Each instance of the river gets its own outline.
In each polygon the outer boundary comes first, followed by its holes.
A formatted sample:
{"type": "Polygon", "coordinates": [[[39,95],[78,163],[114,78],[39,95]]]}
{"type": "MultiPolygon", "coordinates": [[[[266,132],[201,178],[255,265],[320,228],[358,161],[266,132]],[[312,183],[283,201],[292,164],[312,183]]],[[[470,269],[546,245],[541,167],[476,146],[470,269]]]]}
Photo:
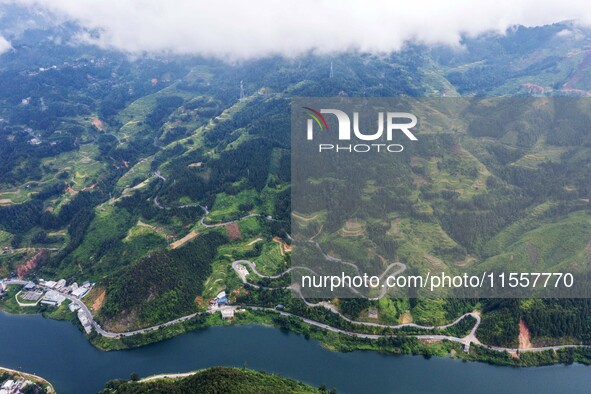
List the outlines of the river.
{"type": "Polygon", "coordinates": [[[581,365],[522,368],[500,367],[437,357],[427,360],[422,357],[385,355],[372,352],[337,353],[324,349],[319,342],[272,328],[257,326],[214,327],[201,331],[193,332],[162,342],[137,349],[113,352],[102,352],[89,344],[79,330],[70,323],[46,319],[39,315],[10,315],[0,311],[0,366],[36,374],[49,380],[59,393],[94,393],[103,387],[106,381],[116,378],[128,378],[133,371],[143,377],[159,373],[184,372],[219,365],[246,367],[282,374],[316,386],[336,387],[339,393],[432,392],[444,393],[473,392],[487,393],[510,392],[586,392],[591,385],[591,368],[581,365]]]}

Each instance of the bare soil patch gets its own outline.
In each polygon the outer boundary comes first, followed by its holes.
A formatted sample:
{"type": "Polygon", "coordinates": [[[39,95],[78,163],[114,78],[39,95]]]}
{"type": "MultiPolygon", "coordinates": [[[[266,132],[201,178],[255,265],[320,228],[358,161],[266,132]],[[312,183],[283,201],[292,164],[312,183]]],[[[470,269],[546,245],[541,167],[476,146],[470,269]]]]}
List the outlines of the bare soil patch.
{"type": "Polygon", "coordinates": [[[170,244],[170,246],[173,250],[180,247],[191,240],[195,238],[200,234],[194,230],[192,231],[182,238],[170,244]]]}
{"type": "Polygon", "coordinates": [[[251,246],[260,241],[262,241],[262,238],[258,238],[248,243],[247,246],[251,246]]]}
{"type": "Polygon", "coordinates": [[[401,315],[400,320],[401,324],[408,324],[413,322],[413,319],[411,314],[410,311],[407,311],[401,315]]]}
{"type": "Polygon", "coordinates": [[[33,270],[48,259],[50,253],[46,249],[42,249],[38,252],[34,256],[17,267],[17,274],[19,278],[23,278],[29,272],[33,270]]]}
{"type": "Polygon", "coordinates": [[[104,125],[102,121],[98,118],[94,118],[91,122],[91,124],[95,127],[100,131],[104,131],[104,125]]]}
{"type": "Polygon", "coordinates": [[[523,320],[520,320],[519,325],[519,349],[528,349],[532,347],[532,345],[530,341],[531,337],[530,332],[528,328],[525,324],[523,320]]]}
{"type": "Polygon", "coordinates": [[[102,288],[99,294],[94,301],[92,305],[92,309],[95,311],[99,311],[101,308],[104,302],[106,294],[106,290],[102,288]]]}
{"type": "Polygon", "coordinates": [[[230,240],[234,240],[242,238],[241,237],[241,235],[239,227],[237,223],[229,223],[225,225],[225,227],[226,233],[230,240]]]}
{"type": "Polygon", "coordinates": [[[273,241],[279,244],[280,252],[282,256],[286,254],[285,253],[291,252],[293,249],[293,247],[287,244],[281,239],[278,237],[273,237],[273,241]]]}

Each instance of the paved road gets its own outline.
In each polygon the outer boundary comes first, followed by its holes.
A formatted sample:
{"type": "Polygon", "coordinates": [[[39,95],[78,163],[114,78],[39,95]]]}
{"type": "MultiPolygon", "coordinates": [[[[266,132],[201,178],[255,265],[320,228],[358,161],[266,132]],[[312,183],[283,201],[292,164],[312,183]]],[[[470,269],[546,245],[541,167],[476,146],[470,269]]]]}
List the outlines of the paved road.
{"type": "Polygon", "coordinates": [[[160,379],[165,379],[169,378],[173,379],[186,377],[191,376],[199,372],[200,371],[190,371],[192,372],[180,373],[160,374],[147,377],[139,380],[139,382],[147,382],[160,379]]]}
{"type": "MultiPolygon", "coordinates": [[[[448,340],[462,344],[468,352],[471,344],[482,345],[476,336],[476,332],[481,322],[480,314],[476,311],[464,314],[451,323],[439,326],[423,326],[413,323],[408,323],[396,325],[388,325],[376,323],[356,321],[348,318],[342,314],[330,303],[322,302],[314,304],[307,301],[302,295],[300,289],[292,285],[286,287],[297,293],[309,307],[325,307],[349,323],[382,328],[400,329],[406,327],[411,327],[428,330],[448,328],[457,324],[468,315],[476,319],[476,323],[469,334],[462,338],[444,335],[411,335],[420,339],[429,340],[448,340]]],[[[80,307],[86,317],[98,334],[110,338],[127,337],[145,333],[192,319],[199,314],[195,313],[154,326],[127,332],[113,332],[105,330],[94,319],[91,312],[80,299],[65,293],[60,293],[65,297],[80,307]]],[[[248,260],[237,260],[232,263],[232,267],[244,283],[256,288],[267,289],[273,288],[264,287],[248,282],[247,277],[248,273],[240,268],[247,266],[251,269],[253,273],[263,278],[276,279],[292,271],[302,269],[317,274],[308,267],[292,267],[279,274],[270,276],[261,274],[254,263],[248,260]]],[[[292,316],[300,319],[307,324],[330,331],[361,338],[377,339],[390,336],[379,334],[366,334],[347,331],[319,322],[283,311],[278,311],[271,308],[253,307],[249,309],[273,311],[285,316],[292,316]]],[[[508,348],[483,345],[492,350],[513,353],[517,352],[555,350],[566,348],[591,347],[590,345],[561,345],[524,349],[508,348]]],[[[215,224],[207,224],[203,222],[209,213],[207,207],[201,206],[205,213],[201,220],[202,225],[209,228],[223,226],[230,223],[234,223],[247,218],[263,216],[259,214],[251,214],[233,221],[215,224]]],[[[324,253],[317,242],[309,241],[317,247],[327,260],[353,266],[358,269],[355,265],[324,253]]],[[[393,263],[388,266],[380,277],[381,280],[395,265],[400,268],[392,274],[397,275],[406,270],[406,265],[399,263],[393,263]]],[[[9,285],[25,285],[28,281],[12,279],[4,282],[9,285]]],[[[378,297],[373,299],[379,299],[385,295],[387,289],[383,289],[378,297]]],[[[46,286],[39,285],[39,287],[49,290],[46,286]]],[[[231,309],[237,309],[237,306],[232,306],[231,309]]],[[[154,203],[158,204],[156,198],[154,203]]]]}
{"type": "MultiPolygon", "coordinates": [[[[422,326],[411,323],[410,324],[390,325],[381,325],[374,323],[350,320],[339,313],[341,317],[354,324],[392,328],[414,327],[422,329],[444,329],[452,326],[456,324],[464,318],[469,315],[476,319],[476,323],[469,334],[462,338],[444,335],[429,334],[421,335],[410,335],[420,339],[427,340],[448,340],[462,344],[467,350],[472,343],[484,346],[492,350],[503,352],[506,351],[511,353],[536,351],[557,350],[566,348],[591,347],[590,345],[561,345],[524,349],[508,348],[482,345],[475,335],[481,321],[479,313],[475,311],[463,315],[454,321],[445,325],[437,326],[422,326]]],[[[84,303],[76,297],[62,293],[69,300],[79,306],[83,312],[92,324],[97,333],[105,337],[114,338],[127,337],[149,332],[164,327],[176,324],[190,319],[198,315],[198,313],[192,314],[178,318],[162,324],[138,330],[125,332],[112,332],[105,330],[93,319],[92,315],[84,303]]],[[[276,310],[272,308],[268,308],[252,306],[246,306],[245,308],[256,310],[272,311],[278,313],[283,316],[289,316],[297,318],[310,325],[329,331],[360,338],[377,339],[387,337],[391,335],[376,334],[368,334],[346,331],[317,321],[292,314],[288,312],[276,310]]],[[[6,285],[25,285],[29,281],[17,280],[5,280],[6,285]]],[[[238,309],[238,306],[233,306],[232,309],[238,309]]]]}
{"type": "MultiPolygon", "coordinates": [[[[452,322],[441,326],[424,326],[413,323],[409,323],[394,325],[388,325],[376,323],[356,321],[348,318],[339,312],[334,305],[326,302],[314,303],[308,302],[302,295],[298,288],[291,286],[287,286],[301,297],[308,306],[315,307],[321,306],[330,310],[341,318],[349,323],[382,328],[400,329],[406,327],[411,327],[428,330],[449,328],[457,324],[463,319],[468,316],[472,316],[476,322],[469,334],[462,338],[444,335],[411,335],[424,340],[449,340],[455,342],[461,343],[466,351],[469,351],[471,344],[485,346],[489,349],[497,351],[513,353],[522,352],[557,350],[566,348],[591,347],[590,345],[561,345],[524,349],[490,346],[482,344],[476,336],[476,332],[481,323],[480,313],[476,311],[464,314],[452,322]]],[[[377,339],[388,336],[379,334],[365,334],[346,331],[329,325],[288,313],[284,311],[277,311],[284,316],[291,316],[299,318],[306,323],[326,330],[360,338],[377,339]]],[[[243,282],[259,289],[261,287],[247,281],[246,276],[239,268],[240,265],[247,266],[257,275],[264,278],[278,278],[287,273],[296,269],[307,269],[314,272],[306,267],[293,267],[280,274],[271,276],[262,275],[251,261],[245,260],[237,260],[232,263],[232,267],[237,273],[243,282]]],[[[265,310],[270,308],[251,307],[251,309],[260,310],[265,310]]],[[[391,268],[392,264],[386,270],[382,276],[391,268]]]]}
{"type": "MultiPolygon", "coordinates": [[[[319,322],[283,311],[277,311],[281,316],[291,317],[295,317],[308,324],[329,331],[359,338],[376,339],[388,337],[392,337],[392,335],[376,334],[369,334],[353,332],[334,327],[324,323],[319,322]]],[[[451,336],[433,334],[435,335],[409,335],[425,340],[448,340],[466,345],[468,336],[464,338],[459,338],[451,336]]],[[[478,313],[473,312],[463,315],[454,322],[444,326],[434,327],[431,328],[442,328],[447,327],[456,323],[460,320],[469,315],[475,316],[478,313]]],[[[270,310],[270,308],[254,307],[249,307],[249,309],[258,310],[270,310]]],[[[406,326],[404,325],[394,325],[389,328],[398,328],[406,326]]],[[[355,321],[354,323],[357,324],[366,325],[365,322],[359,322],[355,321]]],[[[478,317],[478,324],[480,320],[478,317]]]]}
{"type": "MultiPolygon", "coordinates": [[[[105,337],[110,338],[128,337],[134,335],[141,334],[156,330],[160,328],[176,324],[190,319],[198,315],[195,313],[172,320],[168,322],[143,329],[126,332],[113,332],[105,330],[101,327],[99,323],[95,321],[88,307],[78,298],[67,293],[59,292],[62,295],[76,305],[78,305],[97,333],[105,337]]],[[[4,282],[8,285],[25,285],[29,281],[11,279],[4,282]]],[[[36,285],[45,290],[55,290],[42,285],[36,285]]]]}
{"type": "MultiPolygon", "coordinates": [[[[468,335],[464,338],[442,335],[415,335],[416,337],[424,339],[442,340],[445,339],[461,343],[468,349],[471,343],[481,344],[475,336],[475,333],[480,324],[481,319],[478,312],[473,312],[462,315],[453,322],[439,326],[423,326],[413,323],[409,323],[394,325],[390,325],[352,320],[342,314],[331,304],[326,302],[322,302],[315,304],[308,302],[302,295],[299,289],[293,286],[287,286],[298,294],[308,306],[315,307],[321,306],[327,308],[333,313],[337,314],[342,319],[352,324],[382,328],[398,329],[406,327],[411,327],[428,330],[441,329],[448,328],[455,325],[468,316],[473,316],[476,320],[476,324],[468,335]]],[[[291,271],[299,269],[306,269],[314,272],[306,267],[292,267],[280,274],[272,276],[263,275],[257,271],[255,264],[248,260],[237,260],[232,263],[232,267],[236,272],[244,283],[260,289],[261,287],[247,281],[245,273],[239,266],[247,266],[257,275],[264,278],[278,278],[291,271]]],[[[308,324],[331,331],[362,338],[381,338],[389,335],[381,335],[365,334],[347,331],[340,329],[309,319],[297,316],[284,311],[280,311],[280,315],[298,317],[308,324]]],[[[383,275],[385,275],[392,267],[398,265],[395,263],[387,267],[383,275]]],[[[260,310],[265,310],[269,308],[251,307],[251,309],[260,310]]]]}
{"type": "Polygon", "coordinates": [[[263,217],[263,215],[259,214],[250,214],[238,219],[226,222],[219,223],[213,224],[209,224],[205,223],[205,220],[209,212],[208,211],[206,207],[201,207],[206,211],[205,215],[201,218],[200,222],[204,227],[209,228],[214,228],[224,226],[228,224],[236,223],[244,219],[252,217],[263,217]]]}

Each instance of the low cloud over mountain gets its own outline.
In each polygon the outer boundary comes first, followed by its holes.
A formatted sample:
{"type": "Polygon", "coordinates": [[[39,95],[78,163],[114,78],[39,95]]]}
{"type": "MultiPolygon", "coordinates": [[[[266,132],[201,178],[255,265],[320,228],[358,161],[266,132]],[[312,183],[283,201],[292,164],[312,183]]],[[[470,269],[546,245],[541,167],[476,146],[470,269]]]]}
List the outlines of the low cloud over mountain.
{"type": "Polygon", "coordinates": [[[86,30],[77,39],[130,53],[158,53],[195,54],[233,60],[274,55],[293,56],[307,52],[327,53],[354,50],[374,52],[389,52],[399,49],[407,42],[460,46],[463,35],[471,36],[491,31],[501,33],[516,25],[534,26],[567,20],[575,20],[584,24],[591,22],[591,8],[586,2],[578,0],[508,0],[482,1],[458,0],[454,1],[420,0],[409,2],[388,1],[304,0],[290,2],[271,0],[244,1],[232,0],[203,1],[183,0],[168,2],[157,0],[92,0],[82,1],[60,0],[18,0],[17,4],[24,4],[44,13],[53,13],[52,17],[79,23],[86,30]]]}

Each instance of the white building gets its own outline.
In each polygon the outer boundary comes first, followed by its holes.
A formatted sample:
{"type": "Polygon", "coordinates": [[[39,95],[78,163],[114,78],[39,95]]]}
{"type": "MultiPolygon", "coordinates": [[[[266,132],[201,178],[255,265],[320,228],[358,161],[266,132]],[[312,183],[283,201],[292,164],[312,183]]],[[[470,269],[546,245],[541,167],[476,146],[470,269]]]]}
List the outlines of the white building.
{"type": "Polygon", "coordinates": [[[90,322],[82,310],[79,310],[78,313],[78,318],[84,329],[87,334],[90,334],[91,330],[92,332],[92,327],[90,322]]]}
{"type": "Polygon", "coordinates": [[[230,319],[234,317],[234,309],[232,308],[225,308],[221,309],[221,314],[223,319],[230,319]]]}
{"type": "Polygon", "coordinates": [[[71,294],[76,297],[79,298],[81,298],[91,289],[87,287],[78,287],[78,288],[72,291],[71,294]]]}
{"type": "Polygon", "coordinates": [[[49,290],[45,295],[45,296],[41,302],[41,303],[57,307],[61,305],[61,304],[66,298],[61,294],[56,291],[52,290],[49,290]]]}
{"type": "Polygon", "coordinates": [[[226,297],[226,293],[225,291],[221,291],[216,297],[216,299],[226,298],[224,297],[226,297]]]}
{"type": "Polygon", "coordinates": [[[57,283],[54,281],[46,281],[42,284],[45,286],[49,288],[53,288],[55,287],[57,283]]]}

